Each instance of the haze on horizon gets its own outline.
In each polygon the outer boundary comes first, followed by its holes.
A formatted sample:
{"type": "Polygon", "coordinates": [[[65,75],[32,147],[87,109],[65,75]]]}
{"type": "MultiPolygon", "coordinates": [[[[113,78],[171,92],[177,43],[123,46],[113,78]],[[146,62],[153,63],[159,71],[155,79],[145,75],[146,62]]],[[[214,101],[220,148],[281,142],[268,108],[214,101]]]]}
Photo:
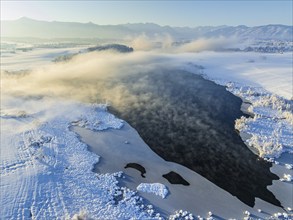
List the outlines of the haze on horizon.
{"type": "Polygon", "coordinates": [[[27,17],[38,20],[53,21],[79,22],[84,23],[91,22],[103,25],[112,24],[139,23],[155,23],[160,25],[197,27],[195,26],[211,26],[228,25],[235,26],[239,25],[254,26],[274,24],[292,25],[292,8],[293,4],[291,0],[255,1],[215,1],[121,1],[15,1],[1,0],[1,20],[15,20],[23,17],[27,17]]]}

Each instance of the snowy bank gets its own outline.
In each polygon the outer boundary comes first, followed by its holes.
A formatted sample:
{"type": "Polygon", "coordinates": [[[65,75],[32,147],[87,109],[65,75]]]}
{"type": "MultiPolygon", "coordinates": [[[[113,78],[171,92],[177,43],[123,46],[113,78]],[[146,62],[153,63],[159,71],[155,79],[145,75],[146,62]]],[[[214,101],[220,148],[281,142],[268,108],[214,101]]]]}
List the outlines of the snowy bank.
{"type": "Polygon", "coordinates": [[[154,210],[141,206],[142,200],[135,192],[123,187],[119,187],[117,178],[121,177],[122,173],[104,174],[96,174],[91,171],[99,159],[97,155],[88,151],[87,146],[79,140],[76,134],[69,129],[72,123],[92,130],[119,129],[123,124],[121,120],[108,113],[103,105],[89,105],[62,100],[40,99],[23,100],[11,97],[2,98],[1,112],[1,160],[0,165],[1,171],[0,175],[1,181],[0,185],[1,193],[1,217],[8,219],[28,218],[45,219],[59,219],[70,218],[77,213],[84,212],[89,216],[96,219],[105,218],[109,219],[148,218],[154,217],[154,210]],[[9,113],[9,109],[14,109],[17,105],[20,112],[25,112],[25,117],[14,110],[9,113]]]}
{"type": "Polygon", "coordinates": [[[226,85],[228,90],[250,103],[249,109],[247,110],[255,116],[248,118],[243,117],[235,121],[235,128],[252,136],[246,140],[247,144],[256,149],[260,157],[269,158],[277,158],[284,152],[293,153],[293,128],[292,130],[293,122],[293,101],[290,101],[276,95],[270,93],[263,89],[246,86],[237,85],[236,83],[227,83],[226,85]]]}
{"type": "MultiPolygon", "coordinates": [[[[292,77],[292,53],[276,54],[242,53],[234,52],[230,53],[216,52],[205,52],[191,55],[194,64],[203,66],[202,73],[204,77],[226,87],[228,91],[241,98],[245,101],[248,106],[248,111],[254,117],[250,118],[243,117],[235,121],[235,128],[239,131],[247,134],[251,137],[246,140],[247,144],[256,149],[260,157],[269,158],[274,158],[278,157],[284,152],[293,152],[293,122],[292,77]],[[254,62],[247,62],[252,59],[254,62]]],[[[185,54],[182,56],[187,58],[185,54]]],[[[189,66],[190,70],[193,68],[189,66]]]]}

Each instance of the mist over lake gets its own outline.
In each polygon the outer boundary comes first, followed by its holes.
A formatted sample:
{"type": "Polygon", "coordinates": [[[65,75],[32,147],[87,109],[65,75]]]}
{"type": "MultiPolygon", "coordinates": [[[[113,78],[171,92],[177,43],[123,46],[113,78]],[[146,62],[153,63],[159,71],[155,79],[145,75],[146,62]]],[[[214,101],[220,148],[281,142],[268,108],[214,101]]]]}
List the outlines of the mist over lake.
{"type": "Polygon", "coordinates": [[[180,70],[170,69],[159,69],[149,73],[133,75],[120,79],[118,84],[127,87],[130,96],[123,96],[123,105],[116,105],[114,101],[108,109],[114,114],[130,123],[138,132],[151,149],[166,160],[176,162],[190,168],[237,197],[248,205],[254,206],[255,196],[276,205],[281,204],[266,187],[279,177],[270,172],[270,164],[259,158],[248,149],[234,128],[235,120],[243,115],[240,109],[242,100],[228,92],[225,88],[192,73],[180,70]],[[133,96],[137,98],[128,98],[133,96]]]}

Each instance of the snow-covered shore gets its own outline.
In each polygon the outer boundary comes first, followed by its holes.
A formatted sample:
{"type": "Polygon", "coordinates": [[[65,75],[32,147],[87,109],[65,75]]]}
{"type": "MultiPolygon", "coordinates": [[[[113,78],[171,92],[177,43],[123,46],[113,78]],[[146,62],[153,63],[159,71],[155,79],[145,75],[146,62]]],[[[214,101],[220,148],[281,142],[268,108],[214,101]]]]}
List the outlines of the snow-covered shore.
{"type": "Polygon", "coordinates": [[[218,84],[226,86],[227,90],[247,101],[250,106],[247,111],[255,116],[252,118],[242,118],[236,121],[235,126],[237,130],[250,134],[252,136],[247,141],[249,145],[253,146],[258,152],[259,156],[271,158],[279,157],[284,152],[293,152],[293,146],[292,130],[293,122],[293,113],[292,86],[293,82],[292,69],[292,60],[291,53],[284,54],[262,55],[253,53],[245,54],[237,53],[233,54],[233,58],[227,58],[228,54],[223,54],[211,53],[209,58],[201,58],[200,64],[206,68],[203,72],[209,80],[215,81],[218,84]],[[207,64],[207,59],[218,60],[211,64],[207,64]],[[251,59],[254,61],[248,63],[251,59]]]}
{"type": "Polygon", "coordinates": [[[233,196],[193,171],[181,165],[174,163],[165,161],[152,151],[148,147],[132,127],[126,123],[121,129],[115,130],[108,130],[101,132],[95,132],[79,127],[75,127],[74,130],[80,137],[82,141],[88,145],[91,151],[101,155],[101,163],[98,163],[96,170],[99,173],[114,173],[118,171],[123,170],[125,177],[118,182],[122,185],[134,190],[138,187],[140,183],[161,183],[168,187],[169,194],[163,199],[153,194],[139,191],[138,194],[148,201],[166,217],[181,209],[192,213],[196,216],[207,217],[210,210],[216,216],[226,219],[235,218],[239,219],[244,217],[244,212],[248,211],[258,217],[264,218],[279,212],[284,211],[280,208],[258,199],[254,208],[249,207],[233,196]],[[180,174],[190,185],[186,186],[178,184],[171,184],[161,176],[171,171],[173,171],[180,174]],[[124,166],[130,162],[140,163],[146,170],[145,178],[144,179],[136,169],[124,169],[124,166]],[[264,213],[259,213],[256,209],[262,209],[264,213]]]}
{"type": "MultiPolygon", "coordinates": [[[[159,212],[170,214],[182,208],[207,218],[212,210],[214,217],[231,218],[244,218],[243,212],[247,211],[257,217],[266,218],[275,213],[283,213],[283,210],[258,199],[254,208],[248,207],[237,199],[195,173],[180,165],[167,163],[156,155],[140,140],[145,146],[139,149],[133,149],[133,128],[121,129],[123,122],[107,112],[104,105],[88,105],[74,101],[46,98],[21,99],[6,95],[4,90],[1,94],[1,171],[0,175],[1,207],[1,216],[14,219],[31,217],[39,219],[54,218],[70,218],[79,213],[95,218],[160,218],[159,212]],[[133,180],[132,184],[121,187],[123,180],[121,171],[125,162],[131,158],[136,160],[140,157],[144,159],[137,160],[148,169],[147,178],[148,183],[162,183],[168,187],[169,193],[164,200],[154,195],[142,192],[137,195],[134,191],[139,183],[146,182],[132,169],[123,171],[133,180]],[[158,171],[166,172],[171,169],[180,172],[188,182],[193,184],[194,189],[169,184],[166,180],[158,176],[158,171]],[[96,174],[91,171],[97,162],[101,164],[99,168],[104,174],[96,174]],[[75,132],[68,128],[73,125],[79,126],[80,139],[75,132]],[[86,144],[95,145],[97,154],[89,152],[86,144]],[[119,140],[122,143],[129,141],[129,145],[124,144],[121,152],[117,150],[119,140]],[[97,155],[102,148],[107,155],[101,158],[97,155]],[[120,152],[120,160],[110,158],[120,152]],[[106,148],[112,145],[109,141],[113,141],[112,151],[106,148]],[[112,164],[112,168],[105,166],[105,162],[112,164]],[[151,204],[147,203],[141,196],[147,199],[151,204]],[[105,174],[111,170],[112,174],[105,174]],[[224,197],[225,203],[221,203],[224,197]],[[152,162],[147,163],[146,159],[152,162]]],[[[261,157],[282,159],[282,152],[292,152],[293,143],[292,124],[292,101],[288,100],[292,91],[292,70],[290,54],[261,55],[256,53],[222,53],[207,52],[196,54],[171,55],[173,59],[187,60],[204,67],[203,74],[208,78],[222,85],[226,85],[228,90],[250,102],[249,110],[256,116],[247,119],[243,118],[236,121],[236,128],[251,135],[246,142],[256,148],[261,157]]],[[[270,188],[290,215],[289,208],[293,208],[292,202],[289,198],[291,181],[276,180],[270,188]]],[[[32,69],[35,58],[38,66],[49,62],[49,57],[44,62],[45,52],[41,57],[34,53],[27,62],[25,55],[14,62],[10,57],[7,64],[8,70],[20,69],[23,65],[32,69]]],[[[293,176],[289,161],[285,162],[275,162],[271,170],[282,178],[284,174],[293,176]]]]}
{"type": "Polygon", "coordinates": [[[28,217],[42,218],[62,217],[71,218],[76,213],[85,213],[92,218],[128,218],[133,217],[140,218],[159,217],[155,211],[170,214],[181,208],[206,218],[209,211],[222,218],[236,218],[243,215],[244,210],[259,217],[266,217],[265,212],[272,214],[283,210],[258,200],[254,209],[247,206],[231,195],[192,171],[177,164],[166,162],[149,149],[139,136],[134,129],[125,124],[121,130],[122,121],[107,113],[103,105],[88,105],[65,101],[59,101],[47,99],[25,102],[10,97],[8,102],[4,101],[2,109],[11,109],[16,103],[21,111],[6,111],[1,114],[1,129],[2,134],[1,147],[1,203],[5,204],[1,214],[9,218],[28,217]],[[152,183],[161,182],[169,188],[170,194],[163,200],[153,195],[146,193],[140,193],[136,195],[134,191],[139,184],[146,181],[152,183]],[[189,182],[191,186],[172,185],[161,175],[172,170],[178,172],[189,182]],[[127,161],[137,161],[147,168],[146,178],[142,179],[138,172],[130,169],[124,170],[123,168],[127,161]],[[88,151],[86,143],[94,147],[101,157],[88,151]],[[95,174],[91,171],[96,163],[102,163],[98,166],[99,174],[95,174]],[[73,125],[79,130],[72,131],[69,127],[73,125]],[[258,213],[256,208],[261,208],[265,213],[258,213]],[[82,143],[75,132],[83,139],[82,143]],[[150,203],[145,202],[142,197],[147,199],[150,203]],[[131,184],[126,184],[131,179],[131,184]],[[70,109],[75,109],[74,113],[70,109]],[[123,170],[124,174],[119,173],[123,170]]]}
{"type": "Polygon", "coordinates": [[[56,57],[67,54],[76,53],[85,48],[83,47],[74,47],[72,48],[43,48],[33,49],[32,51],[24,52],[19,51],[15,53],[5,53],[1,54],[1,70],[13,71],[22,70],[28,70],[36,67],[37,66],[47,65],[49,63],[56,57]]]}

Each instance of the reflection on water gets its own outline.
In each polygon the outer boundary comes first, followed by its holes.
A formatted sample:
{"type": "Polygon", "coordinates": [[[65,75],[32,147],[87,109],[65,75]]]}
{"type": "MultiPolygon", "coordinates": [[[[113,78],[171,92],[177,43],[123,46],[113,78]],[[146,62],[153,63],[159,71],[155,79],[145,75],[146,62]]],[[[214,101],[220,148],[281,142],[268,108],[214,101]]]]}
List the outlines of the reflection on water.
{"type": "Polygon", "coordinates": [[[160,70],[154,73],[132,75],[119,80],[119,86],[124,85],[132,98],[122,97],[123,106],[113,103],[109,110],[132,125],[137,131],[150,148],[167,161],[172,161],[183,165],[195,171],[227,191],[236,196],[242,201],[251,206],[254,206],[255,196],[274,204],[280,206],[280,203],[266,187],[275,179],[279,178],[270,172],[270,164],[260,159],[248,149],[234,129],[234,120],[244,114],[240,111],[241,99],[224,90],[225,88],[194,74],[180,70],[176,71],[160,70]]]}

